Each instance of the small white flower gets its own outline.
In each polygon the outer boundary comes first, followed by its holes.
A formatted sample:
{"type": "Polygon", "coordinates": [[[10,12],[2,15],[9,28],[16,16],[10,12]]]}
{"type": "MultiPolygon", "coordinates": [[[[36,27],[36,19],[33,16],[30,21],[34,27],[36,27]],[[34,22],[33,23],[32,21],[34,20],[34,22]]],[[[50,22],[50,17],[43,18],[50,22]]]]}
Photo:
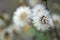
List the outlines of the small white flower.
{"type": "Polygon", "coordinates": [[[32,7],[40,2],[40,0],[27,0],[28,5],[32,7]]]}
{"type": "MultiPolygon", "coordinates": [[[[60,15],[54,14],[52,14],[53,21],[55,26],[59,26],[60,26],[60,15]]],[[[58,27],[58,28],[59,28],[60,27],[58,27]]]]}
{"type": "Polygon", "coordinates": [[[18,8],[17,9],[14,13],[13,18],[13,23],[18,26],[22,26],[21,27],[29,23],[30,21],[31,23],[30,19],[31,15],[30,17],[31,13],[31,11],[29,7],[23,6],[22,6],[18,8]]]}
{"type": "Polygon", "coordinates": [[[1,16],[3,16],[4,20],[9,21],[10,19],[10,15],[9,15],[6,13],[5,13],[1,16]]]}
{"type": "Polygon", "coordinates": [[[1,19],[0,20],[0,26],[4,26],[3,25],[5,26],[5,21],[1,19]]]}
{"type": "Polygon", "coordinates": [[[1,32],[1,40],[12,40],[13,38],[13,34],[11,29],[5,29],[5,30],[1,32]]]}
{"type": "Polygon", "coordinates": [[[0,19],[0,32],[5,28],[6,24],[4,20],[0,19]]]}
{"type": "Polygon", "coordinates": [[[21,30],[21,28],[20,27],[13,24],[12,24],[8,26],[9,30],[10,28],[13,33],[15,32],[19,34],[20,34],[21,30]]]}
{"type": "Polygon", "coordinates": [[[32,14],[33,12],[32,17],[33,23],[37,30],[42,30],[40,31],[49,30],[48,28],[52,27],[52,29],[54,25],[51,17],[49,14],[49,11],[45,9],[45,7],[41,4],[36,5],[33,9],[32,14]]]}
{"type": "Polygon", "coordinates": [[[52,16],[54,23],[60,23],[60,15],[54,14],[52,16]]]}

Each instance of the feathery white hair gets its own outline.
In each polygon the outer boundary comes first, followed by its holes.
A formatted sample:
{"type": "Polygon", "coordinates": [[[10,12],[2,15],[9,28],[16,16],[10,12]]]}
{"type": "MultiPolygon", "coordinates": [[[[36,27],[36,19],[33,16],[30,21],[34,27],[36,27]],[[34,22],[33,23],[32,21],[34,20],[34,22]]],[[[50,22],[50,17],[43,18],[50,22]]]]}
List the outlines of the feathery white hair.
{"type": "Polygon", "coordinates": [[[32,10],[32,17],[33,23],[36,29],[40,31],[41,30],[42,31],[49,30],[49,27],[52,27],[53,29],[54,23],[53,25],[53,21],[50,15],[49,14],[50,12],[41,4],[37,4],[37,6],[36,4],[32,10]]]}

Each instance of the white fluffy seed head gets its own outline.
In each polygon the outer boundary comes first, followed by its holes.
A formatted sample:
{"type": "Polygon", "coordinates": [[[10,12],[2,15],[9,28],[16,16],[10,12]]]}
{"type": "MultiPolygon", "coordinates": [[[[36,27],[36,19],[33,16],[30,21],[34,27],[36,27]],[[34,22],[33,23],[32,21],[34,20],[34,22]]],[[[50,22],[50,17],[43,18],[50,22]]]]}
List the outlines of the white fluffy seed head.
{"type": "Polygon", "coordinates": [[[31,15],[30,17],[31,13],[31,11],[29,7],[23,6],[22,6],[18,8],[17,9],[14,13],[13,18],[13,23],[18,26],[22,26],[21,27],[29,23],[30,21],[31,23],[30,19],[31,15]]]}
{"type": "Polygon", "coordinates": [[[50,15],[49,14],[50,12],[46,9],[45,8],[41,3],[40,5],[36,5],[33,9],[32,14],[33,12],[32,17],[33,23],[37,30],[40,30],[45,31],[47,29],[48,31],[50,26],[51,27],[53,28],[54,24],[53,25],[53,21],[50,15]]]}

